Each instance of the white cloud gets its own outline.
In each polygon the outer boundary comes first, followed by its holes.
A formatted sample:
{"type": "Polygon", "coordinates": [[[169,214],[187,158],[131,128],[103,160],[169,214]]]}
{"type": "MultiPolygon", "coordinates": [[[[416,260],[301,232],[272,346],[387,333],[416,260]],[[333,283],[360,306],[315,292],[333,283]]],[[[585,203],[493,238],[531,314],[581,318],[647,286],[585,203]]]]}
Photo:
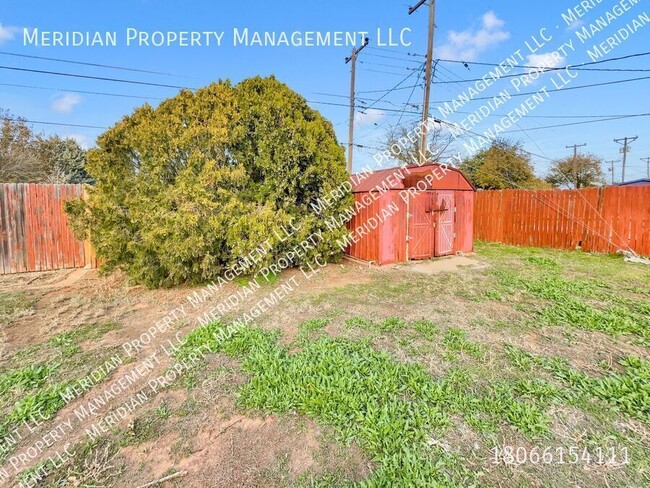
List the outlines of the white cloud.
{"type": "Polygon", "coordinates": [[[486,29],[497,29],[505,25],[505,21],[499,19],[493,11],[489,11],[484,14],[482,18],[483,24],[486,29]]]}
{"type": "Polygon", "coordinates": [[[552,52],[528,55],[527,60],[527,65],[531,66],[540,67],[546,67],[553,68],[561,66],[565,63],[566,59],[562,56],[557,52],[552,52]]]}
{"type": "Polygon", "coordinates": [[[357,112],[355,116],[355,125],[371,125],[376,123],[383,119],[385,115],[383,111],[376,109],[371,108],[361,111],[357,112]]]}
{"type": "Polygon", "coordinates": [[[0,45],[5,43],[14,39],[16,33],[20,30],[18,27],[10,26],[5,26],[0,23],[0,45]]]}
{"type": "Polygon", "coordinates": [[[89,136],[82,134],[68,134],[63,136],[65,138],[73,139],[74,140],[84,149],[88,149],[90,148],[92,144],[92,140],[89,136]]]}
{"type": "Polygon", "coordinates": [[[80,95],[73,93],[64,93],[56,96],[52,102],[50,109],[57,112],[70,113],[72,109],[82,101],[82,97],[80,95]]]}
{"type": "Polygon", "coordinates": [[[475,60],[479,54],[493,47],[510,38],[510,33],[504,29],[505,21],[499,19],[493,11],[488,11],[481,18],[481,26],[479,29],[469,28],[463,31],[448,31],[446,42],[436,50],[436,56],[440,58],[455,59],[469,61],[475,60]]]}
{"type": "MultiPolygon", "coordinates": [[[[538,68],[553,68],[566,65],[566,57],[561,56],[559,52],[555,51],[553,52],[541,53],[528,55],[526,65],[538,68]]],[[[537,80],[538,80],[543,70],[539,69],[528,69],[528,75],[522,76],[521,80],[524,86],[532,85],[537,80]]]]}
{"type": "Polygon", "coordinates": [[[586,24],[585,23],[584,21],[580,19],[575,19],[567,28],[567,30],[572,32],[576,31],[586,24]]]}

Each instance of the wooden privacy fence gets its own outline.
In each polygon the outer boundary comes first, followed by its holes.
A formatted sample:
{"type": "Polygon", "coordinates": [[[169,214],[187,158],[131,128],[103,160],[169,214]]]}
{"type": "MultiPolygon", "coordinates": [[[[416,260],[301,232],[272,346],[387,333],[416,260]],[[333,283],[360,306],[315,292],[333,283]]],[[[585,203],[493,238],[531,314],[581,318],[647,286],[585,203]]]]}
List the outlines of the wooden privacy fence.
{"type": "Polygon", "coordinates": [[[583,250],[610,253],[629,248],[642,255],[650,256],[650,186],[626,186],[582,189],[578,190],[522,190],[480,191],[476,193],[474,219],[474,235],[476,239],[517,245],[574,249],[580,246],[583,250]]]}
{"type": "Polygon", "coordinates": [[[0,273],[5,274],[32,271],[41,271],[67,268],[96,267],[96,259],[90,243],[78,240],[74,236],[63,208],[64,201],[83,197],[83,186],[75,184],[39,184],[5,183],[0,185],[0,273]]]}

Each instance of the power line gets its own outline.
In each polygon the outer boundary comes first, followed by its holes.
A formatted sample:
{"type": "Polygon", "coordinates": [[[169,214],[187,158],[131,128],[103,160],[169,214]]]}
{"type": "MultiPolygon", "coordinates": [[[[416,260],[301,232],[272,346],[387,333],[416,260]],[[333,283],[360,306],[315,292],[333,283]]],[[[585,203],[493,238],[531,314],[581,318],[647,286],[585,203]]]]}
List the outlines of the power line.
{"type": "Polygon", "coordinates": [[[401,66],[389,64],[363,61],[360,60],[359,63],[362,64],[372,66],[379,66],[393,68],[400,69],[415,70],[420,69],[416,67],[406,66],[401,66]]]}
{"type": "MultiPolygon", "coordinates": [[[[371,90],[359,91],[356,93],[382,93],[391,91],[395,91],[395,89],[383,89],[379,90],[371,90]]],[[[399,88],[397,89],[399,90],[403,90],[412,88],[418,85],[410,85],[412,86],[407,86],[399,88]]]]}
{"type": "MultiPolygon", "coordinates": [[[[603,59],[598,61],[588,62],[575,65],[569,65],[569,69],[580,69],[586,66],[590,66],[600,64],[650,55],[650,52],[643,52],[619,57],[603,59]]],[[[493,63],[470,61],[443,59],[439,59],[440,62],[456,63],[464,65],[475,65],[496,67],[500,67],[503,63],[493,63]]],[[[526,69],[533,69],[562,70],[568,67],[545,67],[525,65],[520,65],[519,68],[526,69]]],[[[613,71],[646,72],[650,70],[642,69],[604,69],[601,71],[613,71]]],[[[387,90],[370,90],[368,91],[361,91],[357,93],[380,93],[387,90]]],[[[513,76],[524,76],[526,73],[514,75],[506,75],[502,77],[513,76]]],[[[461,80],[464,81],[479,81],[479,79],[474,80],[461,80]]],[[[401,89],[407,89],[411,87],[404,87],[401,89]]]]}
{"type": "MultiPolygon", "coordinates": [[[[629,116],[631,114],[620,114],[598,115],[530,115],[528,114],[524,117],[527,119],[535,118],[544,119],[586,119],[590,118],[595,119],[618,118],[624,118],[629,116]]],[[[504,114],[495,114],[489,114],[488,117],[508,117],[504,114]]],[[[472,114],[475,112],[465,112],[457,111],[453,113],[462,114],[472,114]]]]}
{"type": "Polygon", "coordinates": [[[78,74],[72,73],[61,72],[23,68],[8,66],[0,66],[0,69],[43,74],[76,78],[89,79],[103,81],[115,82],[157,87],[180,89],[187,89],[192,90],[197,88],[176,85],[162,84],[142,81],[121,79],[78,74]]]}
{"type": "Polygon", "coordinates": [[[78,124],[64,123],[45,121],[39,121],[24,119],[20,118],[20,119],[10,117],[2,116],[1,119],[17,122],[21,122],[20,121],[32,124],[41,125],[47,125],[60,126],[81,128],[100,129],[108,129],[108,127],[102,126],[98,126],[78,124]]]}
{"type": "MultiPolygon", "coordinates": [[[[544,91],[548,93],[590,88],[619,84],[650,79],[650,75],[645,77],[642,77],[620,80],[599,83],[595,83],[584,85],[572,86],[553,89],[547,89],[544,91]]],[[[516,97],[534,95],[540,92],[523,92],[511,94],[511,97],[516,97]]],[[[470,101],[488,100],[493,100],[494,97],[485,96],[487,97],[476,97],[471,99],[470,101]]],[[[432,103],[452,103],[454,100],[444,100],[442,101],[436,101],[432,103]]]]}
{"type": "Polygon", "coordinates": [[[163,98],[157,97],[144,96],[123,94],[104,92],[88,91],[72,89],[68,89],[44,87],[40,86],[26,85],[7,83],[0,83],[0,86],[4,86],[22,88],[44,90],[48,91],[65,92],[70,92],[74,93],[96,95],[116,97],[139,99],[163,100],[163,98]]]}
{"type": "Polygon", "coordinates": [[[372,102],[369,106],[365,107],[366,109],[372,107],[377,103],[382,100],[387,96],[393,91],[397,89],[412,76],[417,72],[413,71],[410,73],[394,86],[393,89],[387,92],[383,95],[377,99],[372,102]]]}
{"type": "Polygon", "coordinates": [[[368,53],[367,56],[377,57],[382,58],[388,59],[397,60],[404,62],[420,63],[421,61],[402,58],[397,57],[393,56],[389,56],[377,54],[368,53]]]}
{"type": "MultiPolygon", "coordinates": [[[[0,86],[3,86],[61,92],[69,92],[83,94],[147,100],[164,100],[164,98],[160,97],[104,92],[80,90],[65,88],[54,88],[39,86],[5,83],[0,83],[0,86]]],[[[602,119],[609,119],[624,118],[636,115],[634,114],[608,114],[606,115],[526,115],[526,118],[555,119],[583,119],[587,118],[602,119]]],[[[340,98],[349,98],[349,95],[342,95],[323,92],[313,92],[314,94],[319,95],[340,98]]],[[[412,90],[409,100],[412,96],[413,90],[421,85],[416,84],[411,86],[405,87],[394,88],[393,91],[411,88],[412,90]]],[[[422,105],[408,102],[404,104],[419,109],[422,105]]],[[[361,102],[374,101],[375,99],[356,97],[361,102]]],[[[503,117],[507,115],[503,114],[495,114],[488,114],[488,117],[503,117]]],[[[456,111],[453,113],[469,115],[475,112],[456,111]]],[[[415,114],[418,112],[403,112],[406,114],[415,114]]],[[[324,104],[326,102],[315,101],[311,102],[324,104]]],[[[402,113],[402,110],[396,111],[402,113]]]]}
{"type": "MultiPolygon", "coordinates": [[[[613,69],[581,68],[576,68],[569,66],[564,67],[550,68],[537,68],[537,71],[542,74],[552,72],[565,70],[568,68],[576,71],[591,72],[650,72],[650,69],[613,69]]],[[[434,84],[467,83],[485,81],[483,78],[476,78],[474,79],[460,79],[457,81],[443,81],[433,82],[434,84]]],[[[523,72],[521,73],[516,73],[506,74],[499,76],[499,79],[513,78],[520,77],[529,76],[529,72],[523,72]]]]}
{"type": "Polygon", "coordinates": [[[126,71],[176,77],[184,77],[184,76],[171,73],[133,68],[113,65],[109,65],[96,63],[77,61],[65,59],[23,54],[4,51],[0,51],[0,55],[42,60],[79,65],[105,68],[126,71]]]}
{"type": "MultiPolygon", "coordinates": [[[[603,118],[611,118],[624,117],[628,114],[616,114],[614,115],[545,115],[526,115],[526,118],[537,118],[560,119],[573,119],[596,118],[596,119],[603,118]]],[[[484,117],[507,117],[507,114],[500,114],[495,112],[484,117]]],[[[443,66],[438,67],[447,72],[452,76],[458,78],[456,74],[443,66]]],[[[475,114],[476,112],[455,111],[454,113],[469,115],[475,114]]],[[[449,75],[448,77],[450,81],[446,83],[456,82],[461,86],[458,81],[453,81],[449,75]]]]}
{"type": "MultiPolygon", "coordinates": [[[[650,116],[650,113],[644,113],[640,114],[634,114],[600,119],[570,123],[545,126],[531,128],[526,130],[529,131],[555,128],[589,124],[608,121],[625,119],[632,118],[645,117],[650,116]]],[[[505,134],[509,133],[522,132],[526,131],[522,129],[520,130],[512,130],[501,132],[505,134]]]]}
{"type": "Polygon", "coordinates": [[[360,71],[378,73],[392,75],[399,76],[403,76],[403,73],[399,73],[381,70],[372,69],[368,68],[359,68],[360,71]]]}
{"type": "MultiPolygon", "coordinates": [[[[645,77],[640,77],[599,83],[595,83],[584,85],[547,90],[547,92],[554,92],[579,89],[618,84],[636,81],[640,81],[650,79],[650,75],[645,77]]],[[[513,97],[531,95],[538,92],[522,92],[510,95],[513,97]]],[[[370,90],[368,91],[360,91],[357,93],[381,93],[393,90],[370,90]]],[[[469,101],[484,100],[490,100],[494,98],[486,96],[487,97],[479,97],[473,98],[469,101]]],[[[435,101],[432,103],[450,103],[454,100],[441,100],[439,101],[435,101]]],[[[399,89],[407,89],[412,88],[412,86],[406,86],[399,89]]],[[[466,79],[461,81],[467,81],[466,79]]]]}
{"type": "MultiPolygon", "coordinates": [[[[571,66],[570,67],[574,69],[587,66],[628,59],[646,56],[650,55],[650,52],[644,52],[642,53],[638,53],[612,58],[608,58],[596,61],[588,62],[583,63],[571,66]]],[[[441,62],[456,63],[466,65],[477,65],[486,66],[499,67],[504,63],[492,63],[471,61],[440,59],[441,62]]],[[[522,65],[519,68],[542,69],[556,69],[551,67],[545,67],[522,65]]]]}
{"type": "MultiPolygon", "coordinates": [[[[462,86],[461,82],[465,81],[457,75],[450,70],[445,67],[441,65],[438,67],[450,75],[446,75],[449,81],[444,81],[442,80],[438,82],[434,82],[432,83],[441,84],[448,84],[452,83],[456,84],[462,88],[462,90],[466,88],[462,86]],[[458,78],[455,80],[452,78],[453,77],[458,78]]],[[[440,74],[438,73],[436,77],[436,78],[440,79],[440,74]]]]}
{"type": "MultiPolygon", "coordinates": [[[[415,90],[415,86],[411,91],[411,92],[406,102],[402,105],[400,113],[394,113],[390,115],[395,116],[399,116],[399,117],[395,125],[399,126],[405,114],[406,108],[410,105],[414,105],[410,103],[410,102],[415,90]]],[[[360,138],[365,138],[374,132],[381,127],[376,122],[374,127],[367,132],[362,134],[360,138]]],[[[422,65],[418,73],[418,81],[421,76],[424,69],[424,65],[422,65]]],[[[387,101],[385,102],[393,104],[391,103],[393,102],[387,101]]],[[[379,149],[378,147],[374,149],[379,149]]]]}
{"type": "MultiPolygon", "coordinates": [[[[641,113],[639,114],[630,114],[614,116],[610,117],[606,116],[596,116],[598,117],[602,117],[594,120],[583,121],[571,123],[536,127],[535,128],[527,129],[528,131],[562,127],[587,124],[624,119],[650,116],[650,113],[641,113]]],[[[378,110],[389,112],[391,112],[418,115],[421,112],[413,111],[406,111],[399,109],[384,107],[373,107],[378,110]]],[[[335,106],[348,107],[348,104],[315,100],[307,100],[308,103],[335,106]]],[[[354,107],[361,110],[365,110],[374,106],[362,106],[358,105],[354,107]]],[[[505,131],[502,133],[524,132],[524,130],[512,130],[510,131],[505,131]]],[[[471,132],[464,129],[463,130],[467,132],[471,132]]]]}
{"type": "MultiPolygon", "coordinates": [[[[515,125],[524,132],[525,135],[535,146],[541,152],[547,155],[534,138],[529,135],[527,131],[521,126],[519,122],[515,122],[515,125]]],[[[451,75],[448,79],[456,78],[460,77],[451,71],[442,66],[440,67],[451,75]]],[[[493,114],[488,114],[492,116],[503,117],[505,115],[495,113],[493,114]]],[[[457,84],[462,87],[460,83],[457,84]]]]}
{"type": "MultiPolygon", "coordinates": [[[[349,96],[347,95],[333,94],[325,92],[313,92],[314,94],[319,95],[334,97],[341,98],[349,98],[349,96]]],[[[361,92],[357,92],[355,93],[359,93],[361,92]]]]}
{"type": "Polygon", "coordinates": [[[365,149],[382,150],[382,149],[378,147],[365,145],[358,144],[354,143],[356,144],[352,144],[356,147],[365,149]]]}
{"type": "MultiPolygon", "coordinates": [[[[406,108],[409,106],[410,102],[415,90],[416,84],[412,89],[408,98],[406,102],[403,107],[403,109],[400,115],[398,120],[397,125],[399,125],[405,113],[406,108]]],[[[424,67],[421,67],[420,71],[418,75],[418,82],[422,74],[424,67]]]]}
{"type": "MultiPolygon", "coordinates": [[[[532,156],[535,156],[545,160],[552,161],[552,159],[546,156],[540,155],[526,150],[521,147],[521,151],[532,156]]],[[[443,124],[454,127],[454,128],[458,128],[458,124],[440,119],[435,118],[434,121],[443,124]]],[[[463,131],[483,138],[490,139],[484,135],[472,130],[467,130],[463,129],[463,131]]],[[[493,138],[492,141],[497,140],[493,138]]]]}
{"type": "Polygon", "coordinates": [[[420,54],[419,53],[407,52],[399,51],[387,48],[386,48],[374,46],[370,48],[368,48],[374,51],[381,51],[400,55],[407,56],[411,56],[416,57],[414,56],[426,57],[426,55],[420,54]]]}

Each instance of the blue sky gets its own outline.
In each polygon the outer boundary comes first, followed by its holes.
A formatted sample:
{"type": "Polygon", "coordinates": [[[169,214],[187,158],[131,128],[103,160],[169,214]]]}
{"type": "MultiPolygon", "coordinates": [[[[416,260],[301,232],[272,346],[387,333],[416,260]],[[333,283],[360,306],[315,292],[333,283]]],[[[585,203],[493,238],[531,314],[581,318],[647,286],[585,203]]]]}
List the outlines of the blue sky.
{"type": "MultiPolygon", "coordinates": [[[[340,143],[347,143],[349,66],[344,63],[349,47],[248,47],[231,45],[232,28],[262,31],[370,31],[370,46],[359,55],[357,82],[359,103],[370,104],[384,93],[362,93],[391,88],[413,73],[401,86],[412,86],[421,57],[426,50],[427,10],[424,6],[409,17],[406,2],[373,0],[313,2],[287,0],[274,2],[255,0],[240,2],[139,0],[103,2],[60,0],[56,2],[28,1],[0,3],[0,51],[166,72],[178,76],[166,76],[0,55],[0,65],[195,87],[226,77],[235,82],[250,76],[272,74],[308,99],[311,105],[334,123],[340,143]],[[129,27],[144,31],[226,31],[222,47],[125,47],[123,34],[129,27]],[[118,47],[45,47],[23,46],[22,27],[51,31],[118,31],[118,47]],[[377,28],[386,36],[391,27],[395,36],[404,28],[409,28],[405,39],[413,45],[377,49],[377,28]]],[[[528,64],[551,64],[545,56],[570,39],[577,48],[562,58],[560,63],[577,64],[590,61],[585,50],[616,33],[645,10],[642,1],[598,33],[587,44],[579,46],[574,33],[611,9],[614,2],[598,5],[569,28],[560,16],[578,1],[526,2],[468,0],[462,3],[437,0],[435,45],[437,57],[497,64],[521,48],[528,64]],[[554,38],[530,57],[525,44],[543,28],[554,38]]],[[[650,156],[650,116],[541,130],[536,127],[589,120],[553,118],[559,116],[636,114],[650,112],[648,90],[650,79],[628,83],[554,93],[517,127],[527,131],[507,135],[523,142],[527,150],[551,159],[571,153],[565,145],[588,143],[585,149],[607,160],[620,159],[619,147],[612,139],[627,136],[639,136],[628,156],[627,180],[645,176],[646,166],[639,158],[650,156]]],[[[108,127],[146,100],[74,93],[69,90],[94,91],[158,98],[174,96],[175,89],[0,70],[0,83],[45,87],[49,90],[0,86],[0,107],[31,120],[108,127]]],[[[373,148],[379,145],[386,130],[398,121],[400,111],[411,95],[410,89],[392,91],[373,107],[357,114],[355,143],[373,148]]],[[[433,101],[450,100],[472,84],[459,80],[481,78],[490,68],[485,66],[439,63],[436,81],[431,92],[433,101]]],[[[650,27],[641,28],[603,58],[617,57],[646,51],[650,43],[650,27]]],[[[581,71],[573,86],[646,76],[650,73],[581,71]]],[[[36,125],[37,130],[75,137],[89,147],[102,129],[36,125]]],[[[650,69],[650,56],[600,64],[601,68],[650,69]]],[[[355,169],[371,162],[375,149],[355,148],[355,169]]],[[[546,74],[525,89],[533,92],[549,84],[552,74],[546,74]]],[[[544,158],[532,157],[538,174],[543,175],[549,163],[544,158]]],[[[491,95],[511,85],[509,80],[502,80],[482,95],[491,95]]],[[[421,105],[423,91],[417,85],[409,102],[421,105]]],[[[496,110],[505,114],[523,101],[523,96],[496,110]]],[[[400,121],[404,124],[413,123],[419,116],[405,112],[400,121]]],[[[472,101],[461,110],[477,110],[484,102],[472,101]]],[[[472,129],[481,133],[490,125],[483,122],[472,129]]],[[[456,114],[449,119],[458,122],[464,116],[456,114]]],[[[620,163],[616,164],[616,177],[620,180],[620,163]]],[[[407,107],[406,112],[419,111],[418,107],[407,107]]]]}

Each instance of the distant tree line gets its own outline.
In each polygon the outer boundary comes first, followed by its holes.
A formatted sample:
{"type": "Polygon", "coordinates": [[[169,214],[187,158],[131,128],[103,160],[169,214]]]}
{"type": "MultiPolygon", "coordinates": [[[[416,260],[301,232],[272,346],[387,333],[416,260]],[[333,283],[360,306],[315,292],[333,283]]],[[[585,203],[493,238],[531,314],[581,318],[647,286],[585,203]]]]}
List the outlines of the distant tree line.
{"type": "Polygon", "coordinates": [[[477,188],[490,190],[499,189],[533,189],[556,188],[580,188],[604,185],[605,181],[601,166],[603,160],[592,154],[580,154],[575,157],[571,156],[549,162],[548,174],[543,179],[536,176],[531,160],[531,155],[524,150],[521,143],[502,139],[494,140],[489,147],[478,152],[470,158],[465,159],[460,165],[461,169],[477,188]]]}
{"type": "MultiPolygon", "coordinates": [[[[502,139],[496,139],[489,146],[466,158],[458,166],[476,188],[489,190],[510,189],[581,188],[604,185],[605,179],[601,168],[602,159],[592,154],[586,153],[551,161],[545,178],[538,177],[531,162],[531,155],[524,150],[521,142],[502,139]]],[[[420,147],[418,139],[411,142],[408,136],[414,132],[402,126],[389,129],[383,141],[383,148],[391,151],[397,164],[417,164],[420,147]],[[399,141],[410,141],[410,144],[400,145],[399,141]],[[396,146],[400,146],[400,152],[393,151],[396,146]]],[[[451,135],[440,129],[430,132],[427,147],[427,160],[436,161],[443,159],[445,153],[449,152],[453,142],[451,135]]]]}
{"type": "Polygon", "coordinates": [[[73,183],[93,183],[92,179],[85,170],[86,158],[86,151],[74,140],[70,138],[62,138],[56,135],[47,137],[42,134],[36,134],[24,119],[11,116],[3,111],[0,115],[0,182],[73,183]]]}

